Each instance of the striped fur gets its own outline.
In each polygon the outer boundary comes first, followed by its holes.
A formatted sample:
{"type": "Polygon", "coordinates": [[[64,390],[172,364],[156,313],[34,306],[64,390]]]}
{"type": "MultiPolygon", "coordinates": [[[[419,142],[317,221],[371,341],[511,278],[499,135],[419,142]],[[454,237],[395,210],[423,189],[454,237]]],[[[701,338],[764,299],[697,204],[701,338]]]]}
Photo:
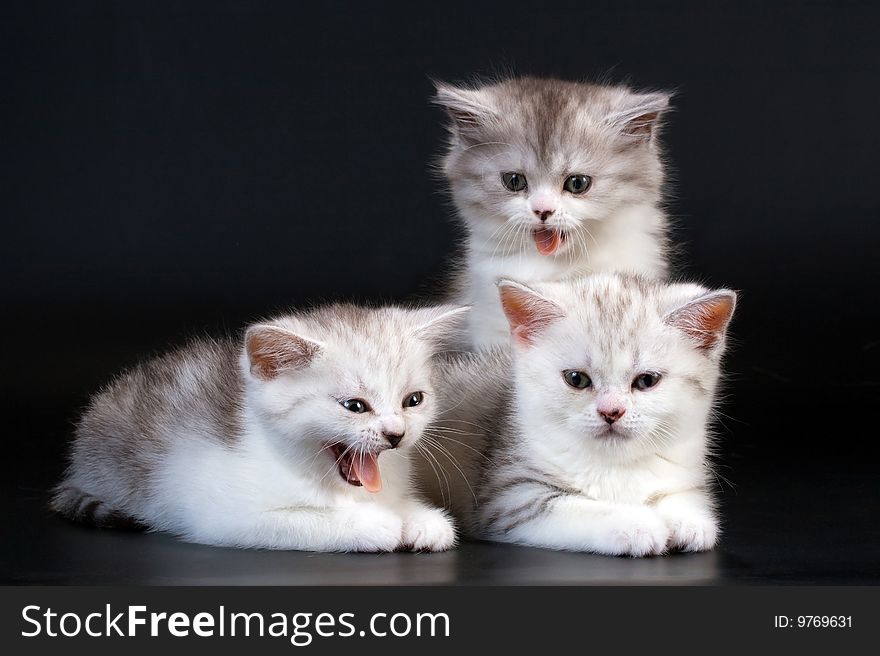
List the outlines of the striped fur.
{"type": "Polygon", "coordinates": [[[431,446],[435,467],[419,458],[419,481],[434,502],[450,508],[470,537],[559,549],[637,556],[662,553],[669,549],[702,550],[714,547],[719,531],[711,489],[711,414],[718,383],[726,329],[735,296],[727,290],[713,292],[694,284],[666,284],[638,277],[602,274],[567,282],[517,288],[534,295],[533,306],[549,302],[559,309],[559,317],[528,340],[513,339],[510,351],[499,350],[447,357],[440,370],[444,393],[440,417],[425,433],[440,436],[431,446]],[[461,471],[448,473],[449,484],[433,470],[444,456],[432,450],[440,443],[461,471]],[[597,409],[611,397],[625,411],[611,428],[597,409]],[[564,382],[563,371],[580,370],[592,379],[587,389],[575,389],[564,382]],[[647,370],[663,373],[655,387],[642,390],[633,387],[634,379],[647,370]],[[695,336],[692,321],[701,321],[701,309],[722,308],[706,325],[715,326],[695,336]],[[724,308],[715,301],[729,299],[724,308]]]}
{"type": "Polygon", "coordinates": [[[284,316],[250,327],[247,339],[199,340],[126,371],[93,397],[76,430],[65,478],[53,491],[51,508],[71,520],[101,527],[141,526],[149,530],[169,532],[191,542],[236,547],[338,551],[444,550],[455,544],[455,528],[444,513],[421,502],[410,482],[410,452],[435,412],[432,358],[461,316],[463,308],[362,308],[350,305],[335,305],[284,316]],[[370,472],[372,491],[351,482],[352,470],[370,472]],[[358,415],[343,407],[342,400],[360,398],[370,409],[358,415]],[[423,403],[408,407],[404,402],[416,391],[424,393],[423,403]],[[347,451],[360,459],[344,471],[340,461],[347,451]]]}
{"type": "Polygon", "coordinates": [[[473,88],[438,83],[435,101],[448,111],[449,140],[442,167],[466,235],[453,284],[457,301],[473,306],[464,341],[474,349],[506,344],[508,328],[493,286],[499,278],[512,278],[527,284],[561,280],[600,271],[622,271],[663,278],[668,270],[668,219],[662,207],[667,188],[659,133],[669,105],[669,93],[635,91],[624,86],[525,77],[493,81],[473,88]],[[553,252],[540,253],[535,231],[541,227],[563,236],[553,252]],[[565,180],[574,173],[590,176],[592,184],[584,194],[566,192],[565,180]],[[511,191],[502,184],[502,174],[516,171],[528,181],[522,191],[511,191]]]}

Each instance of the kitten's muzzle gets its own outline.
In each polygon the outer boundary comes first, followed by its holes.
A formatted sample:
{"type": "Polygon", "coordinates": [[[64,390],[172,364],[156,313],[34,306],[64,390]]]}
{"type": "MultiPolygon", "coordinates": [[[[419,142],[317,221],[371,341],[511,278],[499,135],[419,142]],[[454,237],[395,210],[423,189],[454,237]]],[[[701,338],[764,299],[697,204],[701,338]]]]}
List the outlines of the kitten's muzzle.
{"type": "Polygon", "coordinates": [[[340,443],[334,443],[326,446],[335,461],[339,474],[343,481],[353,486],[363,487],[370,492],[378,492],[383,488],[378,463],[378,456],[382,449],[378,451],[362,451],[340,443]]]}
{"type": "Polygon", "coordinates": [[[395,433],[397,432],[384,432],[383,430],[382,434],[392,449],[397,448],[399,444],[405,435],[405,432],[395,433]]]}
{"type": "Polygon", "coordinates": [[[597,409],[598,414],[610,425],[612,425],[622,417],[625,413],[625,409],[621,407],[612,407],[608,408],[601,408],[597,409]]]}

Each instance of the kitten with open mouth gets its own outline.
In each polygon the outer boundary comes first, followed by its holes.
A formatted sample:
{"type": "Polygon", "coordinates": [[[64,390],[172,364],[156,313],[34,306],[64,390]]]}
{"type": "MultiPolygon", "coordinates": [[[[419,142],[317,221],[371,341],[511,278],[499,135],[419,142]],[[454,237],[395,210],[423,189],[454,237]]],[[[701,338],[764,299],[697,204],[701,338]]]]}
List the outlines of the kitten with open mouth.
{"type": "Polygon", "coordinates": [[[378,457],[381,452],[371,452],[357,451],[338,442],[326,446],[337,466],[340,477],[350,485],[364,487],[367,491],[375,493],[382,490],[382,482],[378,462],[378,457]]]}
{"type": "Polygon", "coordinates": [[[566,239],[565,232],[559,229],[555,229],[543,227],[534,230],[532,234],[538,251],[541,255],[548,256],[555,254],[565,243],[566,239]]]}
{"type": "Polygon", "coordinates": [[[455,543],[456,532],[448,514],[423,502],[410,484],[410,459],[435,411],[433,361],[467,308],[447,306],[418,309],[390,307],[370,309],[347,305],[332,305],[252,325],[240,340],[200,340],[127,371],[94,397],[76,429],[68,471],[53,493],[52,509],[73,520],[103,527],[139,525],[150,530],[170,532],[188,541],[221,546],[328,551],[446,550],[455,543]]]}
{"type": "Polygon", "coordinates": [[[458,86],[438,82],[435,102],[447,111],[449,138],[442,166],[466,236],[452,287],[457,301],[472,306],[460,343],[473,349],[507,345],[507,324],[494,287],[499,279],[512,278],[528,284],[565,280],[598,272],[621,271],[662,279],[667,273],[667,221],[662,205],[666,187],[659,135],[669,104],[669,93],[640,92],[619,86],[525,77],[497,80],[481,86],[458,86]]]}

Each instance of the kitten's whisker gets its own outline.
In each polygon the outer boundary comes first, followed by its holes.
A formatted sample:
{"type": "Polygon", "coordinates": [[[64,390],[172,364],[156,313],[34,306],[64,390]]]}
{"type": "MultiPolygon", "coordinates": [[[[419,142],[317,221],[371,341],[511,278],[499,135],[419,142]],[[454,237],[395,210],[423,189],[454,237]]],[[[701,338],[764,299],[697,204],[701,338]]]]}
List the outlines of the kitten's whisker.
{"type": "MultiPolygon", "coordinates": [[[[335,433],[327,438],[326,434],[323,439],[314,438],[316,442],[329,444],[338,443],[346,436],[342,433],[335,433]]],[[[322,453],[326,451],[327,447],[325,446],[316,451],[315,455],[311,459],[308,465],[309,469],[313,466],[322,453]]],[[[298,464],[303,464],[308,457],[307,455],[303,458],[295,462],[298,464]]]]}
{"type": "Polygon", "coordinates": [[[333,469],[337,468],[342,460],[348,452],[355,448],[355,445],[349,445],[340,455],[333,464],[324,474],[319,480],[319,484],[325,479],[327,475],[331,473],[333,469]]]}
{"type": "MultiPolygon", "coordinates": [[[[498,235],[500,231],[504,230],[508,224],[507,220],[499,226],[484,240],[483,245],[486,246],[498,235]]],[[[494,257],[494,250],[493,255],[494,257]]]]}
{"type": "MultiPolygon", "coordinates": [[[[423,452],[432,459],[439,469],[443,476],[449,497],[451,503],[452,495],[451,484],[448,477],[446,470],[442,466],[434,453],[429,450],[431,449],[427,449],[423,452]]],[[[426,439],[426,443],[430,446],[431,442],[426,439]]],[[[441,497],[442,495],[442,487],[441,489],[441,497]]],[[[439,485],[439,478],[438,483],[439,485]]]]}
{"type": "Polygon", "coordinates": [[[488,462],[490,459],[483,453],[479,450],[472,446],[458,440],[456,440],[447,436],[436,434],[431,434],[430,437],[437,439],[444,439],[453,442],[471,450],[472,451],[488,462]]]}
{"type": "Polygon", "coordinates": [[[442,420],[443,422],[458,423],[467,425],[472,426],[481,431],[481,433],[485,434],[489,432],[489,429],[473,422],[457,419],[451,419],[447,418],[442,420]]]}
{"type": "Polygon", "coordinates": [[[459,473],[467,486],[476,503],[478,503],[477,497],[467,477],[455,458],[449,451],[438,442],[429,436],[427,441],[429,445],[433,446],[443,455],[449,460],[459,473]]]}
{"type": "MultiPolygon", "coordinates": [[[[474,148],[492,145],[499,145],[508,146],[512,147],[512,145],[506,142],[496,141],[488,141],[471,145],[463,149],[462,152],[468,151],[474,148]]],[[[497,157],[498,155],[493,156],[497,157]]]]}
{"type": "Polygon", "coordinates": [[[433,425],[429,425],[427,428],[434,430],[438,430],[446,432],[450,432],[455,434],[466,435],[479,435],[479,433],[468,432],[461,429],[450,427],[435,424],[433,425]]]}
{"type": "Polygon", "coordinates": [[[489,258],[494,260],[499,247],[504,249],[501,256],[502,258],[506,258],[508,249],[506,245],[508,240],[516,230],[516,226],[508,221],[503,225],[504,229],[499,237],[499,241],[489,258]]]}
{"type": "Polygon", "coordinates": [[[426,462],[431,468],[437,480],[438,488],[440,491],[442,504],[445,508],[447,506],[446,495],[443,490],[443,488],[438,471],[431,459],[432,455],[425,447],[417,443],[415,445],[418,452],[424,456],[426,462]]]}

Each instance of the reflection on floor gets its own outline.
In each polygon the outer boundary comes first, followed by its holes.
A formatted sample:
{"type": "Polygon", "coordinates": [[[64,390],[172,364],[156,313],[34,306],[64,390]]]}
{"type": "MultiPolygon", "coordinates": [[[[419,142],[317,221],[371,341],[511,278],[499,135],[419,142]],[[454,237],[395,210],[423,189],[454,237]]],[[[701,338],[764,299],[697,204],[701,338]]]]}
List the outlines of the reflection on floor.
{"type": "Polygon", "coordinates": [[[1,582],[18,584],[275,585],[506,585],[681,584],[688,585],[752,583],[880,583],[880,532],[871,517],[878,507],[878,487],[870,469],[850,468],[846,471],[804,470],[802,479],[781,478],[755,470],[738,480],[737,491],[727,489],[723,495],[726,531],[721,547],[714,552],[639,559],[614,558],[574,553],[562,553],[487,543],[468,543],[443,554],[324,554],[230,550],[186,544],[166,535],[96,530],[73,525],[46,513],[41,490],[18,485],[3,501],[4,524],[13,534],[2,542],[1,582]]]}

